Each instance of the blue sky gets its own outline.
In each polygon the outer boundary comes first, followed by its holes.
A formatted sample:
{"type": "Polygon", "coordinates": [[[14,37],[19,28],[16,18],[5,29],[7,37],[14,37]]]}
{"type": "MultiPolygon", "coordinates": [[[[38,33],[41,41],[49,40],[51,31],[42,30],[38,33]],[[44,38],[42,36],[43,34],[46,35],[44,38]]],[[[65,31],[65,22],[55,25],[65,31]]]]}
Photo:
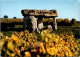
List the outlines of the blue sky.
{"type": "Polygon", "coordinates": [[[71,21],[72,18],[76,18],[77,21],[80,21],[80,0],[0,0],[0,18],[3,18],[4,15],[8,15],[9,18],[13,18],[14,16],[18,18],[23,18],[22,13],[21,15],[21,10],[24,9],[41,9],[39,10],[48,9],[46,10],[56,9],[58,13],[58,17],[56,18],[64,18],[62,19],[67,18],[69,18],[71,21]]]}

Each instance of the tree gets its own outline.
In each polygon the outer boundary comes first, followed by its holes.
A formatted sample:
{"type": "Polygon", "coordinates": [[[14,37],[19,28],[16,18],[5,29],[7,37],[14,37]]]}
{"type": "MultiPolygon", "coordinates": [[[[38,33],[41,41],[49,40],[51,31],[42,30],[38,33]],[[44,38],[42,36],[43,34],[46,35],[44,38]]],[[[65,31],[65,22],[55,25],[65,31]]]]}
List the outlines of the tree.
{"type": "Polygon", "coordinates": [[[6,15],[4,15],[4,18],[7,19],[9,17],[6,15]]]}
{"type": "Polygon", "coordinates": [[[65,18],[64,21],[64,23],[70,23],[70,20],[67,18],[65,18]]]}
{"type": "Polygon", "coordinates": [[[72,18],[71,22],[73,26],[77,23],[75,18],[72,18]]]}
{"type": "Polygon", "coordinates": [[[57,19],[56,18],[57,22],[62,22],[64,20],[61,18],[57,19]]]}
{"type": "Polygon", "coordinates": [[[13,17],[13,19],[16,19],[16,17],[13,17]]]}

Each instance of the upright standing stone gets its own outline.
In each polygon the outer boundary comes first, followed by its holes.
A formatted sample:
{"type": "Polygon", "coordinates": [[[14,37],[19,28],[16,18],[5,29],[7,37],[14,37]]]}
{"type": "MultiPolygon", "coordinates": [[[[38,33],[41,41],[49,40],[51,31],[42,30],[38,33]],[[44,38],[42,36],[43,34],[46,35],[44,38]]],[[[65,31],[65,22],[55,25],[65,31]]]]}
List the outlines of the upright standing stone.
{"type": "Polygon", "coordinates": [[[38,26],[39,29],[43,29],[43,22],[41,23],[39,23],[38,26]]]}
{"type": "Polygon", "coordinates": [[[29,32],[33,32],[37,30],[37,21],[35,17],[33,16],[25,16],[23,20],[23,25],[25,29],[29,30],[29,32]]]}
{"type": "Polygon", "coordinates": [[[44,26],[43,25],[42,18],[40,18],[42,17],[38,18],[38,29],[41,30],[42,30],[44,26]]]}
{"type": "Polygon", "coordinates": [[[56,17],[53,17],[54,21],[53,22],[54,30],[58,30],[57,29],[56,17]]]}

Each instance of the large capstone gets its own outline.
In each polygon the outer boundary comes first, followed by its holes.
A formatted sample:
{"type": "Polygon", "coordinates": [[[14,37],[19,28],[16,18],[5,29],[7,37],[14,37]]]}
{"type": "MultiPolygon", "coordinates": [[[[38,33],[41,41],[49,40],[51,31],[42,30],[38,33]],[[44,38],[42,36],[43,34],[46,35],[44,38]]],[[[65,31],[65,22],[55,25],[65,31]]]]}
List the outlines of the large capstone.
{"type": "Polygon", "coordinates": [[[23,27],[28,30],[30,31],[28,32],[33,32],[37,31],[37,21],[35,17],[33,16],[25,16],[23,20],[23,27]]]}

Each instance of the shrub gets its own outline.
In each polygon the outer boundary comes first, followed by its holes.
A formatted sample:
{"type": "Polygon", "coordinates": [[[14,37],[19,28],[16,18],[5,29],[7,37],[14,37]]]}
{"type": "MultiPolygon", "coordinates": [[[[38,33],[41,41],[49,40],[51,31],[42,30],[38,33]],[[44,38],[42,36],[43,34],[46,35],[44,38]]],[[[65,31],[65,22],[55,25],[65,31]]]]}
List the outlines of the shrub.
{"type": "Polygon", "coordinates": [[[6,15],[4,15],[4,18],[7,19],[9,17],[6,15]]]}
{"type": "Polygon", "coordinates": [[[57,22],[62,22],[63,20],[61,17],[60,19],[56,19],[57,22]]]}
{"type": "Polygon", "coordinates": [[[18,17],[13,17],[13,19],[16,19],[18,17]]]}
{"type": "Polygon", "coordinates": [[[70,23],[70,20],[67,18],[65,18],[64,21],[64,23],[70,23]]]}
{"type": "Polygon", "coordinates": [[[77,23],[75,18],[72,18],[71,23],[73,26],[77,23]]]}

